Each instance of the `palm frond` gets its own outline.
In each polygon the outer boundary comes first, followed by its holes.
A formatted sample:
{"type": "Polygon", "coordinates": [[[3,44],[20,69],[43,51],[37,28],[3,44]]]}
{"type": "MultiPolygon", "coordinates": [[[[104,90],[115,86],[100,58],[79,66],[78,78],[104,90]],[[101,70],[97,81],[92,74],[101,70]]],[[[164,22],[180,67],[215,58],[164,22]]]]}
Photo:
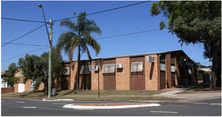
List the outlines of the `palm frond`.
{"type": "Polygon", "coordinates": [[[76,34],[72,32],[65,32],[60,35],[56,45],[57,53],[59,49],[60,51],[64,50],[66,54],[70,55],[71,52],[73,55],[74,50],[72,50],[72,49],[76,49],[74,48],[71,49],[71,43],[74,36],[75,38],[76,36],[76,34]]]}
{"type": "Polygon", "coordinates": [[[73,37],[71,42],[70,43],[72,48],[76,48],[78,45],[79,44],[81,43],[81,38],[77,36],[75,37],[73,37]]]}
{"type": "Polygon", "coordinates": [[[87,36],[85,39],[86,44],[90,46],[95,50],[96,54],[97,55],[98,55],[101,49],[101,47],[97,41],[93,38],[91,36],[87,36]]]}
{"type": "Polygon", "coordinates": [[[91,20],[91,21],[87,19],[88,20],[84,23],[86,24],[85,30],[89,32],[90,33],[97,33],[98,35],[102,35],[102,31],[101,30],[96,24],[94,20],[91,20]]]}
{"type": "Polygon", "coordinates": [[[91,62],[92,59],[88,48],[86,44],[87,43],[84,43],[86,52],[87,52],[88,57],[90,60],[91,62]]]}
{"type": "Polygon", "coordinates": [[[60,27],[63,26],[65,26],[69,28],[69,29],[74,31],[75,33],[77,30],[75,24],[75,22],[71,22],[70,20],[64,20],[60,22],[60,27]]]}

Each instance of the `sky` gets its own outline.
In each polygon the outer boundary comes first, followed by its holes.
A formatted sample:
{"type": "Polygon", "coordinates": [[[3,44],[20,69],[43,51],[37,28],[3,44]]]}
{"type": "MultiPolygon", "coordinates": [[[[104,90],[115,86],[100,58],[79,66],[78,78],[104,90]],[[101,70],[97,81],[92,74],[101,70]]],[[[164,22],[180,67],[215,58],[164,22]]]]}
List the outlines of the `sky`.
{"type": "MultiPolygon", "coordinates": [[[[92,58],[98,58],[119,56],[135,54],[140,54],[166,51],[181,50],[181,46],[178,42],[179,38],[171,33],[168,32],[169,29],[159,30],[159,22],[162,21],[168,22],[168,18],[162,17],[162,14],[154,17],[150,16],[150,11],[151,6],[156,1],[153,1],[123,8],[100,13],[86,16],[90,20],[94,20],[101,29],[103,35],[91,34],[101,46],[101,50],[97,57],[94,50],[90,47],[88,47],[92,58]],[[123,35],[125,34],[130,34],[131,35],[123,35]],[[147,31],[152,30],[154,31],[147,31]],[[135,33],[140,32],[142,33],[135,33]]],[[[74,12],[78,14],[85,11],[88,14],[106,10],[128,5],[141,2],[142,1],[1,1],[1,18],[9,18],[38,21],[44,21],[42,9],[38,7],[38,4],[42,4],[47,23],[51,19],[55,21],[52,28],[53,32],[53,46],[55,46],[61,33],[70,30],[66,27],[60,27],[60,23],[59,19],[69,18],[74,16],[74,12]]],[[[45,26],[42,27],[28,34],[27,33],[43,25],[44,23],[20,21],[13,20],[1,19],[1,45],[2,45],[15,39],[12,43],[27,44],[40,45],[38,46],[12,44],[8,44],[1,47],[1,71],[7,70],[10,63],[18,63],[19,58],[24,57],[26,53],[40,56],[44,52],[48,52],[49,48],[47,47],[49,43],[45,26]]],[[[203,59],[203,44],[197,44],[195,45],[191,44],[189,45],[183,45],[182,50],[193,60],[207,66],[212,65],[212,62],[209,62],[209,59],[203,59]]],[[[83,53],[80,60],[88,59],[87,53],[83,53]]],[[[68,56],[62,51],[63,60],[68,60],[68,56]]],[[[73,60],[77,60],[77,48],[74,52],[73,60]]],[[[76,22],[76,18],[72,18],[71,21],[76,22]]]]}

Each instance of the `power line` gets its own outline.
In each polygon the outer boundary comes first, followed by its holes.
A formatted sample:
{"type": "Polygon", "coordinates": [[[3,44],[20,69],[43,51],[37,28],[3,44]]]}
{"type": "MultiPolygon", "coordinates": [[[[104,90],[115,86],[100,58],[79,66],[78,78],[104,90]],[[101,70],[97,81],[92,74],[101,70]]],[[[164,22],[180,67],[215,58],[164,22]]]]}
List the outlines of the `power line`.
{"type": "Polygon", "coordinates": [[[42,48],[35,50],[21,55],[20,55],[7,59],[1,61],[1,62],[9,60],[15,58],[25,55],[29,53],[31,53],[37,51],[41,49],[45,49],[46,48],[42,48]]]}
{"type": "MultiPolygon", "coordinates": [[[[148,1],[145,1],[137,3],[124,6],[110,9],[102,11],[91,13],[86,15],[91,15],[105,12],[119,9],[127,7],[136,5],[141,4],[146,2],[150,2],[148,1]]],[[[10,43],[23,37],[31,33],[40,28],[44,26],[45,24],[27,33],[26,34],[19,37],[9,42],[8,42],[1,46],[2,47],[10,43]]],[[[19,21],[35,22],[44,23],[43,21],[38,21],[26,20],[20,19],[6,18],[2,17],[2,19],[14,20],[19,21]]],[[[76,18],[78,16],[74,16],[76,17],[65,18],[57,20],[54,20],[54,22],[66,19],[76,18]]]]}
{"type": "Polygon", "coordinates": [[[159,29],[152,29],[154,30],[149,30],[137,32],[130,33],[119,35],[112,36],[106,37],[95,39],[96,40],[104,39],[116,37],[130,35],[135,34],[148,32],[157,30],[161,30],[159,29]]]}
{"type": "Polygon", "coordinates": [[[46,24],[42,25],[39,27],[21,36],[9,42],[8,42],[1,46],[2,47],[8,44],[21,38],[37,30],[45,25],[46,24]]]}
{"type": "MultiPolygon", "coordinates": [[[[149,15],[141,15],[139,16],[133,17],[129,17],[126,19],[121,18],[117,19],[114,20],[116,21],[111,20],[102,22],[99,23],[102,24],[100,23],[113,22],[118,22],[132,19],[143,17],[147,16],[149,15]]],[[[63,30],[61,31],[56,31],[52,32],[55,33],[64,32],[68,30],[63,30]]],[[[125,17],[124,16],[124,18],[125,18],[125,17]]]]}
{"type": "MultiPolygon", "coordinates": [[[[119,9],[128,7],[140,4],[145,3],[150,1],[144,1],[142,2],[136,3],[124,6],[119,7],[106,10],[96,12],[87,14],[87,16],[90,15],[101,13],[110,11],[119,9]]],[[[52,22],[62,21],[60,20],[70,19],[78,17],[77,16],[66,18],[55,20],[52,22]]]]}
{"type": "MultiPolygon", "coordinates": [[[[48,45],[41,45],[29,44],[17,43],[11,43],[9,44],[22,45],[35,46],[43,46],[48,47],[48,45]]],[[[0,42],[3,43],[8,43],[6,42],[0,42]]]]}
{"type": "Polygon", "coordinates": [[[33,22],[40,23],[46,23],[43,21],[39,21],[29,20],[19,19],[11,18],[1,17],[1,19],[11,20],[18,21],[33,22]]]}

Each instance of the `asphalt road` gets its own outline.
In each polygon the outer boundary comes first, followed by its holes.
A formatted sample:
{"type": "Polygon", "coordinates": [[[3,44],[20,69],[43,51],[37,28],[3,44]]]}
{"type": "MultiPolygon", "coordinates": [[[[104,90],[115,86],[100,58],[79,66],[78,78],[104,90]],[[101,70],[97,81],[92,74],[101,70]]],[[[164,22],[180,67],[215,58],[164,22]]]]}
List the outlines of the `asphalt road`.
{"type": "Polygon", "coordinates": [[[221,98],[217,99],[205,100],[204,100],[200,102],[211,103],[221,103],[221,98]]]}
{"type": "MultiPolygon", "coordinates": [[[[193,105],[171,104],[163,104],[159,107],[134,108],[130,109],[123,109],[103,110],[82,110],[68,109],[62,108],[63,105],[73,103],[111,103],[113,102],[95,101],[74,101],[70,102],[62,101],[50,101],[32,100],[10,99],[2,99],[1,102],[1,115],[4,116],[221,116],[221,106],[215,105],[193,105]]],[[[130,102],[125,102],[128,103],[130,102]]]]}

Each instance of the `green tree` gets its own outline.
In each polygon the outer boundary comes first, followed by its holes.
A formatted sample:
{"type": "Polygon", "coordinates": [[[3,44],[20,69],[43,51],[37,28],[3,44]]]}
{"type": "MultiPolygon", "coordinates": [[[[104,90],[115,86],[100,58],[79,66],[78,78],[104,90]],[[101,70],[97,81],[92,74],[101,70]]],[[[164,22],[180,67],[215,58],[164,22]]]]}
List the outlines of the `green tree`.
{"type": "Polygon", "coordinates": [[[8,66],[8,70],[6,72],[6,77],[3,78],[2,82],[8,83],[8,86],[9,84],[12,88],[13,95],[14,97],[14,92],[13,87],[14,83],[19,81],[21,79],[19,78],[14,76],[15,73],[19,71],[17,65],[16,67],[16,63],[12,63],[8,66]]]}
{"type": "MultiPolygon", "coordinates": [[[[24,79],[23,80],[24,84],[28,79],[31,79],[33,82],[34,80],[34,89],[38,89],[38,88],[42,81],[44,83],[44,87],[45,95],[47,95],[48,87],[48,52],[44,52],[41,56],[41,57],[34,55],[26,55],[25,58],[20,58],[18,63],[20,68],[23,72],[24,79]]],[[[58,78],[61,74],[62,68],[62,56],[59,54],[55,52],[55,48],[52,48],[52,79],[53,81],[58,78]]]]}
{"type": "MultiPolygon", "coordinates": [[[[184,43],[188,45],[190,44],[194,44],[203,43],[204,45],[204,58],[209,58],[212,63],[213,66],[212,71],[212,78],[210,86],[212,89],[216,87],[216,81],[220,81],[221,80],[220,75],[220,71],[221,67],[220,65],[221,57],[220,59],[221,53],[221,2],[219,1],[161,1],[153,3],[150,11],[151,12],[151,16],[156,16],[162,13],[163,13],[163,17],[165,17],[169,19],[168,24],[169,33],[176,34],[178,38],[180,38],[179,42],[183,44],[184,43]]],[[[165,24],[162,20],[160,23],[160,27],[161,29],[165,28],[165,24]]]]}
{"type": "MultiPolygon", "coordinates": [[[[80,47],[82,51],[82,53],[87,52],[88,57],[91,61],[91,58],[87,45],[92,47],[95,51],[97,56],[100,51],[101,47],[98,43],[91,35],[91,33],[96,33],[99,35],[103,34],[102,33],[101,29],[97,26],[94,20],[88,20],[86,17],[86,12],[81,12],[83,13],[78,14],[77,18],[76,23],[66,19],[62,21],[61,20],[60,26],[65,26],[69,28],[70,30],[70,31],[62,33],[59,37],[59,38],[56,45],[58,50],[64,50],[67,55],[68,53],[68,56],[71,64],[73,57],[73,53],[76,47],[78,47],[78,61],[77,80],[77,91],[79,87],[79,81],[80,63],[80,47]]],[[[73,14],[76,15],[76,13],[73,14]]]]}

